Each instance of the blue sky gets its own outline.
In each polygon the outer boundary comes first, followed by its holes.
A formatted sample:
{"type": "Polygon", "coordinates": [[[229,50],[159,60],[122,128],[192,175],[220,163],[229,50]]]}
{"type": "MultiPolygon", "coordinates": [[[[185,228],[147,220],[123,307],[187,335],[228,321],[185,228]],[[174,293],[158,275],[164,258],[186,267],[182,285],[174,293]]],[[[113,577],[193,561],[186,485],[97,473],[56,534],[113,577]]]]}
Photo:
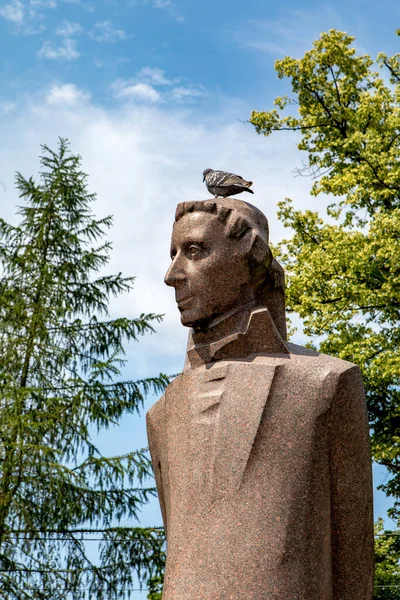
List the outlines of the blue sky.
{"type": "Polygon", "coordinates": [[[4,0],[0,5],[0,49],[3,60],[0,69],[2,85],[1,100],[3,104],[56,85],[74,84],[84,96],[90,94],[94,104],[110,107],[128,97],[155,102],[161,97],[170,104],[183,101],[195,103],[197,110],[206,112],[219,110],[225,96],[234,97],[255,108],[261,108],[274,97],[277,84],[273,69],[274,60],[287,53],[301,54],[321,31],[334,27],[355,33],[359,47],[374,53],[384,48],[389,52],[396,49],[397,42],[394,31],[400,12],[400,6],[393,0],[380,2],[364,1],[319,3],[312,1],[272,3],[268,1],[250,0],[246,2],[172,0],[37,0],[4,0]]]}
{"type": "MultiPolygon", "coordinates": [[[[138,276],[134,293],[112,303],[112,315],[135,316],[144,310],[166,314],[156,334],[128,348],[126,377],[140,377],[160,372],[174,373],[182,368],[187,333],[180,324],[172,292],[161,283],[168,264],[169,237],[176,202],[208,197],[200,176],[206,167],[233,170],[254,181],[254,202],[267,214],[274,243],[289,234],[276,219],[276,203],[288,195],[299,208],[322,209],[327,199],[314,199],[309,196],[310,181],[293,175],[301,160],[294,137],[284,134],[266,139],[257,136],[246,121],[252,109],[269,109],[274,97],[287,91],[286,84],[276,78],[273,61],[288,54],[300,57],[321,32],[335,27],[355,35],[357,50],[375,55],[380,51],[398,52],[400,39],[394,33],[400,25],[400,4],[396,0],[304,1],[290,2],[215,0],[0,0],[0,127],[2,143],[0,149],[0,204],[2,216],[13,221],[17,199],[13,181],[16,169],[27,175],[37,172],[41,142],[55,147],[58,135],[69,137],[73,151],[81,153],[92,191],[98,192],[97,215],[115,214],[115,224],[111,234],[114,247],[110,270],[138,276]]],[[[105,452],[120,453],[146,444],[143,418],[130,418],[100,439],[105,452]]],[[[155,501],[143,514],[143,523],[157,525],[161,521],[155,501]]],[[[383,516],[391,502],[376,492],[375,512],[383,516]]],[[[376,469],[377,485],[386,474],[376,469]]],[[[299,332],[295,341],[305,342],[299,332]]]]}

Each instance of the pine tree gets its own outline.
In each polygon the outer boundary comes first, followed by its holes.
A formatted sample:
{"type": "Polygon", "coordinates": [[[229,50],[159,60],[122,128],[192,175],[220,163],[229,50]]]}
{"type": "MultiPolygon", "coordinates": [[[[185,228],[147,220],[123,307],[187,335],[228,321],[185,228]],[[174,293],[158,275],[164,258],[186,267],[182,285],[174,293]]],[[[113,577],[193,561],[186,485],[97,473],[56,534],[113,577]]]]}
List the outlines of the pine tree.
{"type": "Polygon", "coordinates": [[[162,600],[162,595],[164,580],[164,575],[159,575],[149,580],[148,585],[148,591],[147,600],[162,600]]]}
{"type": "Polygon", "coordinates": [[[118,423],[125,415],[139,411],[146,393],[152,390],[160,394],[169,380],[165,375],[138,381],[121,381],[120,369],[125,362],[123,344],[153,330],[153,324],[161,319],[161,315],[145,314],[134,320],[126,318],[111,319],[108,312],[109,298],[131,290],[134,278],[104,274],[112,245],[101,240],[112,223],[111,215],[97,220],[90,207],[96,196],[88,192],[87,177],[81,170],[81,158],[69,152],[67,140],[60,139],[57,153],[42,145],[40,184],[17,173],[16,184],[24,204],[18,210],[21,220],[17,227],[0,220],[0,595],[8,600],[87,598],[108,599],[129,597],[129,589],[162,572],[164,536],[162,530],[122,526],[137,519],[140,508],[156,490],[144,483],[152,471],[146,450],[135,451],[123,456],[103,457],[93,440],[96,433],[118,423]],[[84,539],[98,539],[98,555],[94,557],[84,539]]]}

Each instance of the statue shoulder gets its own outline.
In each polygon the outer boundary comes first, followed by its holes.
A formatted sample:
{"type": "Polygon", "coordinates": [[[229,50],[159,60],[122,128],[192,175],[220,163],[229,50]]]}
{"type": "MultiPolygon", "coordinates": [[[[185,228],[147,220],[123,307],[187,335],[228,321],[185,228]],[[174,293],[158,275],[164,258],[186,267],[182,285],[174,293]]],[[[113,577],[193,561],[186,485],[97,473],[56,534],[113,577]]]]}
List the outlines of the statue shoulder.
{"type": "Polygon", "coordinates": [[[320,368],[339,375],[347,371],[360,371],[359,367],[353,363],[333,356],[318,352],[312,349],[289,342],[285,342],[288,348],[291,356],[295,359],[295,362],[304,362],[315,368],[320,368]]]}
{"type": "Polygon", "coordinates": [[[338,394],[352,394],[364,399],[364,388],[361,371],[358,366],[351,362],[290,343],[287,343],[290,353],[290,359],[285,370],[288,375],[293,381],[297,380],[306,386],[320,386],[324,396],[332,398],[338,394]]]}
{"type": "Polygon", "coordinates": [[[165,394],[151,406],[146,415],[146,420],[148,425],[151,424],[156,424],[163,420],[164,416],[165,408],[165,394]]]}
{"type": "Polygon", "coordinates": [[[151,423],[157,424],[164,419],[165,411],[165,400],[167,392],[174,388],[184,377],[184,373],[179,374],[166,388],[163,395],[151,406],[147,413],[146,418],[148,424],[151,423]]]}

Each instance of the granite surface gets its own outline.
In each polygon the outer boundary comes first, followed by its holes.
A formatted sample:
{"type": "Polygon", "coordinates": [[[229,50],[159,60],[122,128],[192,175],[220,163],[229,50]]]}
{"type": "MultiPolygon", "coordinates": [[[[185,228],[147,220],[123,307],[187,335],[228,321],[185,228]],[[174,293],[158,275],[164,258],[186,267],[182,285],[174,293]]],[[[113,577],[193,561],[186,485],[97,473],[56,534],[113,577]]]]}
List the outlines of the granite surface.
{"type": "Polygon", "coordinates": [[[168,544],[163,600],[371,600],[373,583],[373,544],[372,481],[366,405],[360,371],[355,365],[286,342],[283,271],[269,250],[267,220],[258,209],[241,201],[230,198],[178,204],[171,247],[172,262],[165,283],[174,287],[183,325],[191,327],[184,372],[169,385],[164,395],[147,413],[148,437],[168,544]]]}

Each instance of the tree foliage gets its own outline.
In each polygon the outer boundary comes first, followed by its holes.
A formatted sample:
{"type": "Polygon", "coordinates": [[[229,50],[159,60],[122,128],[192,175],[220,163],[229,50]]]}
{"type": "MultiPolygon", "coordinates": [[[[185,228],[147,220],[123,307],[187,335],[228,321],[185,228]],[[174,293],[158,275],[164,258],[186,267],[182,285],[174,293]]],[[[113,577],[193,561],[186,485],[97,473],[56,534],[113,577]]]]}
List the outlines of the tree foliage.
{"type": "Polygon", "coordinates": [[[384,531],[383,519],[379,519],[375,527],[376,538],[375,545],[375,589],[374,600],[398,600],[399,596],[400,582],[400,535],[395,535],[389,531],[384,531]]]}
{"type": "Polygon", "coordinates": [[[160,575],[153,578],[149,580],[148,585],[148,597],[147,595],[148,600],[162,600],[162,595],[164,579],[164,575],[160,575]]]}
{"type": "Polygon", "coordinates": [[[93,442],[93,434],[118,423],[125,414],[138,412],[147,391],[161,392],[169,381],[165,375],[138,381],[121,381],[120,370],[125,361],[123,344],[153,330],[153,326],[162,316],[144,313],[138,319],[110,318],[108,310],[109,298],[131,290],[134,278],[104,273],[111,247],[103,238],[112,221],[111,215],[97,220],[90,207],[96,197],[87,190],[87,177],[81,170],[81,158],[69,153],[67,141],[61,139],[57,152],[42,146],[40,184],[17,173],[16,184],[24,204],[18,210],[21,220],[16,227],[0,219],[0,586],[2,597],[10,600],[84,598],[87,590],[97,598],[124,598],[128,589],[161,571],[164,558],[163,530],[121,526],[137,519],[140,508],[156,490],[144,484],[152,470],[146,450],[133,451],[123,456],[104,457],[93,442]],[[97,558],[84,541],[99,538],[97,558]]]}
{"type": "Polygon", "coordinates": [[[328,195],[333,200],[323,218],[317,212],[295,210],[289,198],[279,204],[279,217],[295,234],[275,248],[286,268],[288,309],[299,314],[303,318],[305,332],[322,351],[356,363],[361,367],[365,383],[371,428],[373,458],[389,470],[390,478],[382,488],[395,499],[391,517],[400,518],[400,122],[400,54],[389,57],[381,52],[375,62],[370,56],[358,54],[353,46],[354,37],[332,29],[314,42],[312,49],[299,59],[287,57],[275,63],[278,77],[290,81],[293,94],[275,98],[275,108],[266,112],[253,112],[250,120],[257,132],[265,135],[284,130],[297,132],[298,146],[305,158],[299,174],[312,176],[313,182],[311,192],[315,197],[328,195]]]}

